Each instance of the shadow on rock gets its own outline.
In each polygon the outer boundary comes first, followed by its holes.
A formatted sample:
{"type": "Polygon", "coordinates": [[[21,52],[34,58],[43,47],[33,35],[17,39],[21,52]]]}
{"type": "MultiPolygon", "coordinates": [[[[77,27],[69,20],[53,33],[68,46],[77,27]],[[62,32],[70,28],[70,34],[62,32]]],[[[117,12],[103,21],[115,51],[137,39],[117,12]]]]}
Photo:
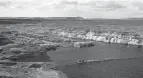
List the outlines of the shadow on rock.
{"type": "Polygon", "coordinates": [[[0,35],[0,46],[5,45],[10,43],[14,43],[12,41],[2,35],[0,35]]]}

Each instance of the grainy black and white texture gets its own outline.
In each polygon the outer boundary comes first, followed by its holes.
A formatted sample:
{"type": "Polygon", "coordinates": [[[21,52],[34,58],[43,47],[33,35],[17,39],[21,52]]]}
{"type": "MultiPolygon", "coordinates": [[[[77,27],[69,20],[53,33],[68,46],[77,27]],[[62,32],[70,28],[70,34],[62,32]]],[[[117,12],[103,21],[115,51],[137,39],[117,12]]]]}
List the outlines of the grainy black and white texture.
{"type": "Polygon", "coordinates": [[[143,5],[143,0],[0,0],[0,78],[143,78],[143,5]]]}

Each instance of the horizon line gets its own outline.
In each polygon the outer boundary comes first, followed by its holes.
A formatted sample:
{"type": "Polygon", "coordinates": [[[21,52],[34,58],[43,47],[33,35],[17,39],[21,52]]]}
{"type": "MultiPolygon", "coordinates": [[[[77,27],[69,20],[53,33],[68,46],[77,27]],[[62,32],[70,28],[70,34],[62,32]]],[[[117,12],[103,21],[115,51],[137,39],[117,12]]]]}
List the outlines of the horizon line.
{"type": "Polygon", "coordinates": [[[63,16],[51,17],[35,17],[37,16],[33,17],[21,17],[23,16],[19,17],[8,16],[6,17],[0,17],[0,19],[3,18],[76,18],[89,19],[143,19],[143,17],[134,17],[122,18],[95,18],[97,17],[93,18],[87,18],[79,16],[65,16],[61,17],[63,16]]]}

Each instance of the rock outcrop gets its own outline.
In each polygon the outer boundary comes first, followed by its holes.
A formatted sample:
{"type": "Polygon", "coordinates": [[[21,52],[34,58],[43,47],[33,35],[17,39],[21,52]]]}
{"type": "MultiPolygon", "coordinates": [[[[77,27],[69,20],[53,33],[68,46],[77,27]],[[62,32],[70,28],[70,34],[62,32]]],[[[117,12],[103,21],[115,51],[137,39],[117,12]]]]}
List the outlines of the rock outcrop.
{"type": "Polygon", "coordinates": [[[67,78],[67,76],[63,73],[60,71],[51,70],[45,71],[43,69],[39,69],[38,72],[38,73],[37,77],[40,78],[67,78]]]}
{"type": "MultiPolygon", "coordinates": [[[[58,32],[60,31],[56,32],[60,34],[60,37],[62,34],[62,37],[78,38],[85,40],[90,40],[103,42],[110,43],[115,43],[124,44],[139,45],[143,45],[142,42],[143,40],[139,39],[137,39],[136,32],[134,36],[134,34],[130,34],[129,32],[118,32],[120,33],[116,32],[111,32],[113,33],[109,32],[103,32],[97,33],[92,31],[88,31],[86,34],[84,33],[85,34],[81,33],[73,33],[72,31],[72,33],[64,31],[58,32]]],[[[79,32],[81,31],[76,31],[79,32]]]]}
{"type": "Polygon", "coordinates": [[[87,47],[91,47],[95,45],[94,44],[93,42],[74,42],[74,47],[79,48],[87,47]]]}
{"type": "Polygon", "coordinates": [[[128,44],[135,45],[143,45],[139,43],[142,43],[137,39],[131,39],[128,43],[128,44]]]}
{"type": "Polygon", "coordinates": [[[11,40],[2,35],[0,35],[0,46],[8,44],[13,43],[11,40]]]}

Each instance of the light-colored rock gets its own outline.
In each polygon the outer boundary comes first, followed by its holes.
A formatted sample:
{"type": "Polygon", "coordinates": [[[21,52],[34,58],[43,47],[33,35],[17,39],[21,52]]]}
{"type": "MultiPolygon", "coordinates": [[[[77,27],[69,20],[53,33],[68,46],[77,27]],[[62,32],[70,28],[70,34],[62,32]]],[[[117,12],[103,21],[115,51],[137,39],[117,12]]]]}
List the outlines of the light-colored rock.
{"type": "Polygon", "coordinates": [[[122,39],[128,40],[132,40],[133,39],[129,36],[122,36],[122,39]]]}
{"type": "Polygon", "coordinates": [[[69,33],[68,32],[67,37],[72,38],[75,36],[75,33],[69,33]]]}
{"type": "Polygon", "coordinates": [[[80,64],[87,63],[96,62],[100,60],[78,60],[76,63],[80,64]]]}
{"type": "Polygon", "coordinates": [[[111,34],[111,36],[116,37],[119,35],[115,32],[111,34]]]}
{"type": "Polygon", "coordinates": [[[80,35],[77,35],[77,38],[85,39],[87,37],[83,35],[78,34],[80,35]]]}
{"type": "Polygon", "coordinates": [[[58,32],[58,35],[61,36],[66,36],[68,34],[65,32],[58,32]]]}
{"type": "MultiPolygon", "coordinates": [[[[142,43],[136,39],[131,39],[135,36],[131,36],[133,35],[127,32],[102,32],[102,31],[97,34],[96,33],[89,30],[89,32],[85,32],[83,35],[83,31],[81,34],[80,31],[73,32],[75,31],[73,29],[72,31],[68,32],[70,31],[62,31],[58,32],[58,35],[61,36],[72,38],[77,38],[91,40],[100,41],[108,43],[110,42],[111,43],[127,44],[138,45],[143,45],[143,43],[142,43]]],[[[79,46],[82,44],[76,44],[76,47],[78,45],[79,46]]]]}
{"type": "Polygon", "coordinates": [[[99,36],[94,36],[93,35],[92,40],[96,40],[98,37],[99,36]]]}
{"type": "Polygon", "coordinates": [[[46,49],[47,51],[56,50],[59,45],[55,45],[45,44],[38,44],[40,45],[40,49],[46,49]]]}
{"type": "Polygon", "coordinates": [[[86,39],[93,39],[93,37],[95,33],[93,32],[88,32],[86,35],[86,39]]]}
{"type": "MultiPolygon", "coordinates": [[[[44,44],[45,45],[60,45],[57,43],[48,41],[42,40],[41,40],[44,44]]],[[[63,39],[65,39],[64,37],[63,39]]]]}
{"type": "Polygon", "coordinates": [[[81,48],[85,47],[89,47],[94,46],[93,42],[75,42],[74,45],[74,47],[81,48]]]}
{"type": "Polygon", "coordinates": [[[122,38],[122,35],[119,35],[116,37],[121,38],[122,38]]]}
{"type": "Polygon", "coordinates": [[[12,78],[13,77],[10,73],[2,71],[0,73],[0,77],[3,78],[12,78]]]}
{"type": "Polygon", "coordinates": [[[12,43],[14,44],[8,44],[0,47],[3,49],[11,48],[20,46],[20,44],[12,43]]]}
{"type": "Polygon", "coordinates": [[[119,39],[115,38],[111,38],[110,43],[117,43],[117,40],[119,39]]]}
{"type": "Polygon", "coordinates": [[[51,70],[45,71],[42,69],[37,70],[39,71],[37,75],[36,74],[36,78],[67,78],[67,77],[63,72],[59,71],[51,70]]]}
{"type": "Polygon", "coordinates": [[[108,33],[103,33],[100,35],[106,36],[110,36],[112,34],[108,33]]]}
{"type": "Polygon", "coordinates": [[[116,43],[124,44],[128,44],[129,41],[124,39],[117,39],[117,42],[116,43]]]}
{"type": "Polygon", "coordinates": [[[128,44],[137,45],[139,45],[139,40],[135,39],[133,39],[129,41],[128,44]]]}
{"type": "Polygon", "coordinates": [[[110,41],[112,37],[110,36],[106,36],[105,40],[102,42],[110,43],[110,41]]]}
{"type": "Polygon", "coordinates": [[[10,48],[9,52],[10,50],[12,53],[16,53],[19,54],[23,52],[24,50],[21,48],[10,48]]]}
{"type": "Polygon", "coordinates": [[[99,37],[95,40],[98,41],[105,41],[106,40],[106,36],[97,36],[99,37]]]}

